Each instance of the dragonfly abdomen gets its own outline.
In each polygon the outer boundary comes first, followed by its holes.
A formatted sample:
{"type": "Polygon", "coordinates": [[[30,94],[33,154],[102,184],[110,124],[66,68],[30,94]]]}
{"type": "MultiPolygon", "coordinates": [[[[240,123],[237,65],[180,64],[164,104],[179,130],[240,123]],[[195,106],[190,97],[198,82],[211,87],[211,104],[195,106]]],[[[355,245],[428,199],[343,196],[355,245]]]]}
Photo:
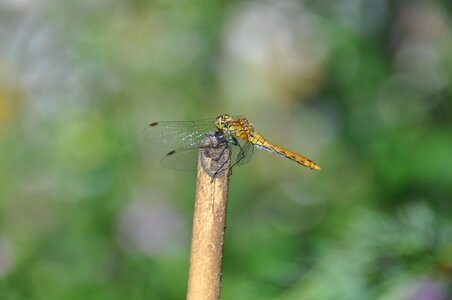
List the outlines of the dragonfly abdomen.
{"type": "Polygon", "coordinates": [[[279,146],[270,142],[262,137],[258,139],[254,145],[259,148],[260,148],[269,152],[276,153],[281,156],[287,158],[307,167],[313,170],[320,170],[321,168],[315,163],[309,159],[297,153],[279,146]]]}

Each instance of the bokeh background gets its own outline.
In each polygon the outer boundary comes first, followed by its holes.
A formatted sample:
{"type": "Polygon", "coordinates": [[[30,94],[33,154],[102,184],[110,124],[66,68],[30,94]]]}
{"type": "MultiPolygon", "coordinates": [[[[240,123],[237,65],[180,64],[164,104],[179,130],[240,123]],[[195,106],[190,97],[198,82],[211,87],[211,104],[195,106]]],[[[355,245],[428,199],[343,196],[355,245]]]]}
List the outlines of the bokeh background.
{"type": "Polygon", "coordinates": [[[0,299],[181,299],[185,298],[195,181],[195,173],[170,171],[159,167],[159,159],[168,151],[145,141],[141,130],[152,121],[205,119],[223,113],[247,116],[265,137],[316,161],[323,169],[317,173],[272,154],[257,150],[251,163],[233,170],[230,185],[222,292],[222,299],[388,299],[439,300],[452,299],[452,2],[411,0],[266,1],[84,0],[0,0],[0,299]]]}

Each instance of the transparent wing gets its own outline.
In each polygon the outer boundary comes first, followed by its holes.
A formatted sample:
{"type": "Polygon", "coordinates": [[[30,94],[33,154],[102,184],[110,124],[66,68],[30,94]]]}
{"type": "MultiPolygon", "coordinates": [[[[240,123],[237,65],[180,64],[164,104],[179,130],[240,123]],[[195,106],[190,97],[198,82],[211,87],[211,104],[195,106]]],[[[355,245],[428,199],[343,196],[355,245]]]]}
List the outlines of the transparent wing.
{"type": "Polygon", "coordinates": [[[204,119],[206,120],[188,121],[167,121],[155,122],[150,124],[144,128],[143,133],[144,138],[149,141],[158,145],[171,148],[180,149],[186,149],[199,147],[200,144],[206,133],[215,131],[214,119],[204,119]]]}
{"type": "MultiPolygon", "coordinates": [[[[162,159],[160,163],[162,167],[169,169],[181,171],[189,171],[196,170],[198,165],[199,151],[200,151],[198,147],[194,148],[178,149],[168,152],[162,159]]],[[[213,153],[204,154],[216,160],[222,156],[222,151],[218,152],[218,149],[215,149],[213,153]],[[214,157],[218,157],[217,159],[214,157]]],[[[225,143],[221,146],[220,150],[223,149],[229,151],[231,144],[225,143]]],[[[204,150],[209,152],[209,149],[204,150]]]]}
{"type": "Polygon", "coordinates": [[[241,166],[247,163],[251,160],[254,150],[254,146],[246,140],[238,139],[238,141],[239,145],[234,145],[233,150],[233,161],[235,165],[240,166],[241,166]]]}
{"type": "MultiPolygon", "coordinates": [[[[162,159],[160,163],[162,167],[173,170],[182,171],[192,171],[197,169],[198,162],[199,148],[197,147],[193,147],[191,148],[178,149],[168,152],[162,159]]],[[[232,144],[232,156],[233,164],[237,166],[241,166],[249,162],[253,154],[254,146],[250,143],[244,140],[239,141],[240,146],[232,144]]]]}
{"type": "Polygon", "coordinates": [[[189,148],[187,149],[173,150],[166,154],[166,156],[162,158],[160,162],[161,166],[168,169],[180,171],[192,171],[197,169],[199,149],[197,148],[189,148]]]}

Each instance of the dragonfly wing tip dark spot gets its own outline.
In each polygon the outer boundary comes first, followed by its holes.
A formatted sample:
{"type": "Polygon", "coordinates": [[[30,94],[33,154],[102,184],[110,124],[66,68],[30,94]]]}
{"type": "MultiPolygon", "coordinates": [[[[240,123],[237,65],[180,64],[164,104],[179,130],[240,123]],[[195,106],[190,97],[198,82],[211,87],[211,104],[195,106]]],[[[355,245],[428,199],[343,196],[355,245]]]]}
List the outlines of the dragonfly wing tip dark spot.
{"type": "Polygon", "coordinates": [[[154,123],[150,123],[149,126],[152,127],[156,126],[160,123],[158,122],[152,122],[154,123]]]}
{"type": "Polygon", "coordinates": [[[172,155],[176,153],[176,150],[173,150],[169,152],[165,155],[168,156],[172,155]]]}

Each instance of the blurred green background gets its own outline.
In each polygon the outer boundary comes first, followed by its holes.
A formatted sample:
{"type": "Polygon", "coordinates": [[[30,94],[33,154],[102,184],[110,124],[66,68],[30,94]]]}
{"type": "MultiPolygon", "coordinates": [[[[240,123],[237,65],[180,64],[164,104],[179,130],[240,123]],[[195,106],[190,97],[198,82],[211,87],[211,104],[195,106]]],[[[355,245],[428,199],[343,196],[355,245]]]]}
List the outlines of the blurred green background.
{"type": "Polygon", "coordinates": [[[315,160],[323,169],[318,173],[272,154],[257,150],[251,163],[235,169],[231,178],[221,299],[385,299],[439,300],[452,299],[452,5],[450,1],[324,0],[239,1],[51,0],[0,0],[0,299],[185,299],[195,181],[195,173],[169,171],[159,166],[159,160],[168,150],[146,142],[141,130],[152,121],[205,119],[224,113],[247,116],[266,138],[315,160]]]}

